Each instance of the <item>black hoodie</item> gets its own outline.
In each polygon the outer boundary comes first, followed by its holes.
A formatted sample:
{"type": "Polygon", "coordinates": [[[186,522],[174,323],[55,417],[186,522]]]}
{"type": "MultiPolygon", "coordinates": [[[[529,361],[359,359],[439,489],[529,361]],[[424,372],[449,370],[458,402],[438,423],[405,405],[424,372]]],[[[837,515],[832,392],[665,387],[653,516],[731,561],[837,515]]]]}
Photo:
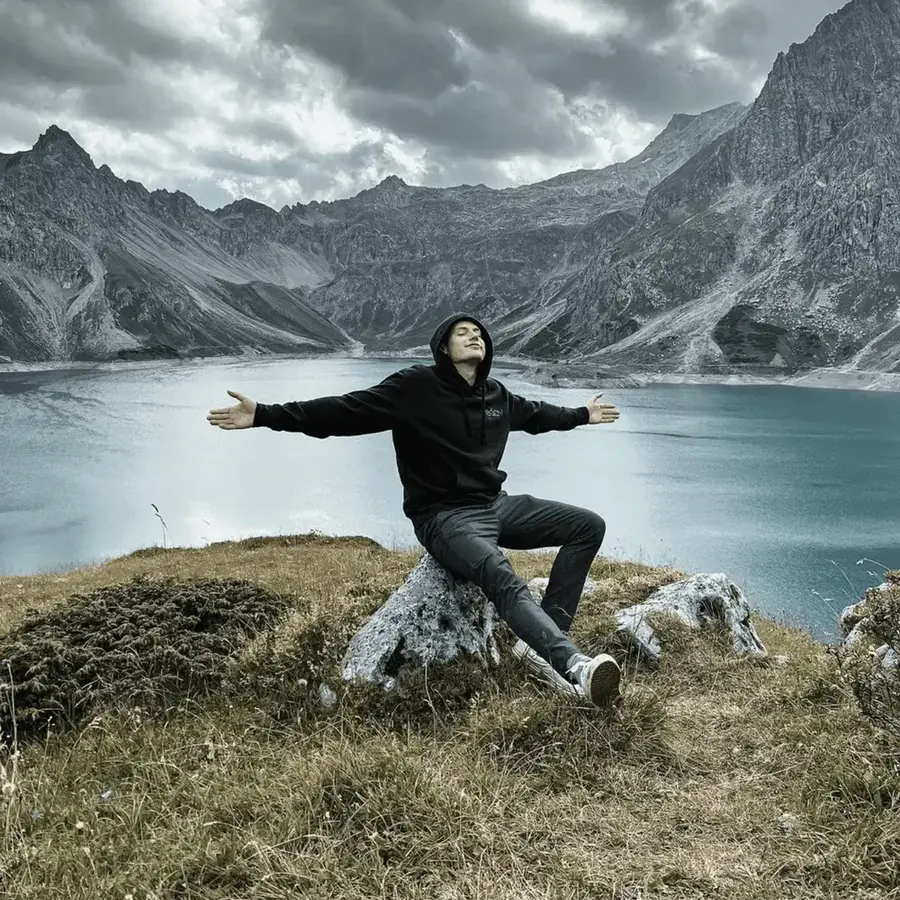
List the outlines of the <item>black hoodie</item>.
{"type": "Polygon", "coordinates": [[[430,343],[435,365],[415,365],[390,375],[374,387],[337,396],[278,404],[258,403],[253,424],[279,431],[297,431],[316,438],[365,434],[391,430],[399,475],[404,491],[403,512],[416,523],[437,512],[462,505],[488,503],[497,496],[507,476],[499,467],[510,431],[521,430],[531,434],[567,430],[589,423],[587,407],[572,409],[522,398],[509,392],[499,381],[489,378],[493,355],[492,341],[484,325],[471,315],[457,314],[446,318],[436,329],[430,343]],[[480,329],[485,343],[485,357],[477,368],[475,383],[470,386],[441,349],[453,325],[462,320],[474,322],[480,329]]]}

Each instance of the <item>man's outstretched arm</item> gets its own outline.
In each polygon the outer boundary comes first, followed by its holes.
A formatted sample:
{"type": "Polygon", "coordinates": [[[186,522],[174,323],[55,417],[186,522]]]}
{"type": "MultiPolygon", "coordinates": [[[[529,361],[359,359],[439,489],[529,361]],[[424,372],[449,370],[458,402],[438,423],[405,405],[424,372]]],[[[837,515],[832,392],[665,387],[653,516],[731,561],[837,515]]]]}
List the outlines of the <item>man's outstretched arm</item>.
{"type": "Polygon", "coordinates": [[[207,418],[211,424],[226,429],[257,427],[267,427],[273,430],[301,432],[313,437],[346,436],[367,434],[388,430],[401,423],[406,415],[405,397],[407,380],[402,371],[389,376],[379,384],[364,390],[355,391],[339,396],[331,396],[279,404],[257,403],[236,392],[227,392],[240,401],[235,407],[211,410],[207,418]]]}
{"type": "Polygon", "coordinates": [[[532,434],[537,434],[553,431],[570,430],[580,425],[593,424],[608,424],[617,420],[620,412],[613,404],[600,402],[601,394],[593,395],[585,406],[574,408],[564,407],[541,401],[529,400],[511,393],[510,398],[510,430],[520,430],[532,434]]]}

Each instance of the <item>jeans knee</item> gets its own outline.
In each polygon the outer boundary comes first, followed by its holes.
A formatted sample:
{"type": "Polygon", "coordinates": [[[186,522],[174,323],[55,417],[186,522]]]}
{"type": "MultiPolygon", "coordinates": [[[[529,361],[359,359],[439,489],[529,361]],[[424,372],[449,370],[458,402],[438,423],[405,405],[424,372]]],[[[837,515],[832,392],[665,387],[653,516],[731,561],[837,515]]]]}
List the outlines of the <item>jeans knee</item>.
{"type": "Polygon", "coordinates": [[[599,515],[593,512],[587,511],[585,517],[582,528],[584,535],[599,547],[602,543],[605,537],[606,525],[605,520],[599,515]]]}

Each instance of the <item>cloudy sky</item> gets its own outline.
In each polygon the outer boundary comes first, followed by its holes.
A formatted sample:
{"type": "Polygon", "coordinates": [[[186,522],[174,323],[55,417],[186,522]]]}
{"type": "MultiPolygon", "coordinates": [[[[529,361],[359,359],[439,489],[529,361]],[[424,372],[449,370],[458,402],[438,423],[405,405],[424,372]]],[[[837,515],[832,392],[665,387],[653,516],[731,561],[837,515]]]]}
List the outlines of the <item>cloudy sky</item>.
{"type": "Polygon", "coordinates": [[[732,101],[752,102],[779,51],[807,38],[824,16],[844,5],[842,0],[150,0],[0,0],[0,153],[28,148],[51,123],[66,129],[101,164],[153,188],[183,189],[211,209],[244,195],[273,205],[350,196],[394,173],[411,183],[439,186],[479,182],[498,187],[534,181],[571,169],[602,166],[637,154],[676,112],[695,113],[732,101]]]}

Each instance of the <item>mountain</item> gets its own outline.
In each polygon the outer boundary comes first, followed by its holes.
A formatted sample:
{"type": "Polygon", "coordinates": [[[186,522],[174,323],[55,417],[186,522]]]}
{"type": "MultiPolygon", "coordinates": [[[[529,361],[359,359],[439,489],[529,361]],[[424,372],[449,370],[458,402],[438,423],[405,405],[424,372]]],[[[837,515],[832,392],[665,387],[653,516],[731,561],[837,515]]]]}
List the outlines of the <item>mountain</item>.
{"type": "Polygon", "coordinates": [[[52,125],[30,150],[0,156],[0,355],[23,360],[102,359],[118,356],[233,353],[248,349],[260,351],[349,350],[360,340],[373,349],[401,349],[425,342],[438,315],[463,305],[498,322],[499,336],[526,327],[533,313],[606,247],[611,247],[636,223],[648,191],[713,139],[739,121],[747,109],[735,103],[695,116],[675,115],[665,130],[635,159],[601,169],[568,173],[539,184],[504,190],[468,185],[446,189],[409,186],[395,175],[350,199],[274,209],[243,199],[213,212],[202,208],[183,192],[147,191],[140,183],[118,179],[106,165],[99,168],[66,131],[52,125]]]}
{"type": "Polygon", "coordinates": [[[695,154],[702,147],[741,120],[747,107],[731,103],[696,116],[676,115],[647,148],[633,159],[601,169],[570,172],[535,184],[495,191],[482,185],[439,189],[408,186],[395,177],[349,201],[311,205],[327,214],[355,223],[334,233],[334,252],[343,268],[335,279],[311,292],[310,301],[330,319],[375,350],[426,344],[436,319],[462,307],[491,321],[499,347],[510,342],[515,335],[548,317],[547,305],[575,275],[607,248],[612,248],[638,219],[648,191],[695,154]]]}
{"type": "Polygon", "coordinates": [[[900,5],[894,0],[855,0],[822,21],[810,39],[778,55],[760,95],[741,120],[650,190],[638,220],[617,244],[596,255],[553,299],[554,318],[523,336],[513,347],[522,354],[551,358],[573,354],[614,369],[686,372],[795,371],[817,366],[900,372],[900,222],[896,214],[900,192],[900,5]]]}
{"type": "Polygon", "coordinates": [[[332,274],[320,247],[311,244],[296,223],[261,205],[245,200],[213,213],[203,209],[182,192],[148,191],[136,182],[119,180],[106,165],[97,169],[88,154],[64,131],[52,125],[31,150],[0,157],[0,354],[26,360],[106,358],[117,355],[171,355],[179,351],[206,354],[234,353],[242,347],[284,351],[333,350],[349,346],[351,339],[305,302],[310,288],[332,274]]]}
{"type": "Polygon", "coordinates": [[[609,373],[792,374],[822,367],[851,371],[900,372],[900,96],[900,4],[895,0],[854,0],[821,22],[811,37],[778,55],[761,92],[750,108],[732,104],[694,116],[677,115],[636,158],[601,169],[569,172],[536,184],[501,190],[469,185],[440,189],[408,185],[395,175],[350,199],[286,206],[278,211],[246,199],[209,212],[181,192],[149,191],[95,164],[68,134],[52,126],[29,151],[0,156],[0,353],[16,358],[99,358],[124,353],[343,350],[398,351],[423,347],[437,318],[462,307],[490,321],[499,353],[555,362],[573,360],[609,373]]]}

